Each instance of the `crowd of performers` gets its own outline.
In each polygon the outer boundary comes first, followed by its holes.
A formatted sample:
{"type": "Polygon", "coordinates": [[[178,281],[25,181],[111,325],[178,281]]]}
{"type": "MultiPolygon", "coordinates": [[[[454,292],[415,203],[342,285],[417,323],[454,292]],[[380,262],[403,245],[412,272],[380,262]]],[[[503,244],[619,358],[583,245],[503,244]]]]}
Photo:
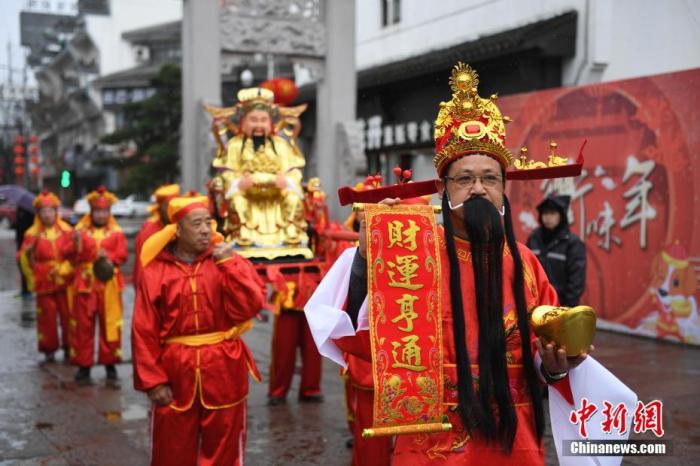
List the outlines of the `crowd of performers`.
{"type": "MultiPolygon", "coordinates": [[[[300,303],[297,312],[284,303],[295,293],[267,293],[265,282],[250,261],[232,252],[219,233],[211,216],[210,198],[193,192],[181,193],[179,185],[171,184],[156,189],[151,217],[145,221],[134,241],[135,258],[132,276],[135,292],[131,339],[135,389],[145,392],[152,402],[152,465],[201,464],[241,464],[245,442],[248,374],[260,383],[261,379],[250,351],[240,336],[252,327],[255,316],[266,307],[276,310],[269,385],[269,405],[284,403],[293,378],[297,347],[301,347],[303,372],[299,401],[323,402],[321,391],[321,358],[314,344],[300,303]]],[[[127,261],[127,239],[110,211],[117,197],[101,187],[86,196],[91,210],[72,227],[58,216],[60,199],[46,190],[34,198],[35,218],[17,254],[24,273],[33,280],[36,302],[38,351],[44,354],[45,363],[53,363],[62,348],[64,360],[76,366],[75,380],[78,385],[92,384],[91,368],[96,362],[106,368],[106,385],[119,387],[116,365],[121,363],[123,314],[121,294],[126,280],[120,269],[127,261]],[[95,360],[95,329],[97,323],[99,339],[95,360]]]]}
{"type": "MultiPolygon", "coordinates": [[[[454,428],[448,432],[363,439],[362,430],[372,426],[374,383],[367,328],[362,326],[368,284],[364,216],[349,218],[347,228],[359,232],[359,242],[337,247],[339,259],[317,288],[320,277],[311,277],[308,286],[280,292],[288,284],[270,268],[264,278],[254,264],[235,252],[218,232],[210,197],[182,192],[177,185],[162,186],[154,194],[156,205],[135,240],[134,282],[135,296],[131,337],[134,387],[151,399],[151,465],[241,465],[246,443],[246,404],[249,376],[261,380],[251,353],[242,338],[263,307],[276,306],[268,396],[270,406],[285,402],[294,372],[297,347],[302,355],[300,401],[321,402],[321,353],[341,365],[345,382],[346,406],[352,439],[353,466],[436,464],[545,464],[542,439],[545,425],[542,395],[545,384],[554,385],[567,401],[572,397],[567,374],[587,356],[572,358],[550,344],[543,347],[529,328],[528,313],[535,305],[558,303],[557,295],[535,255],[514,237],[510,207],[505,192],[505,172],[514,159],[504,145],[505,130],[501,121],[476,138],[445,128],[446,121],[459,125],[461,99],[474,98],[475,88],[461,89],[456,81],[452,105],[442,104],[436,127],[436,169],[443,216],[438,238],[443,272],[443,345],[447,417],[454,428]],[[276,280],[282,281],[273,297],[267,291],[276,280]],[[493,264],[503,273],[494,273],[493,264]]],[[[105,366],[107,383],[118,384],[116,366],[122,358],[122,292],[125,281],[121,268],[127,260],[127,239],[109,210],[117,198],[101,187],[87,196],[91,210],[73,228],[57,217],[59,198],[45,191],[35,198],[36,216],[20,250],[20,259],[31,266],[36,294],[38,348],[50,363],[61,348],[65,359],[76,366],[75,382],[90,383],[94,362],[105,366]],[[96,323],[100,333],[96,360],[94,337],[96,323]]],[[[501,115],[491,102],[487,112],[474,118],[485,126],[501,115]]],[[[428,203],[419,196],[409,199],[384,199],[383,204],[428,203]]]]}
{"type": "Polygon", "coordinates": [[[28,264],[33,280],[36,297],[37,332],[38,350],[44,354],[46,362],[54,362],[57,350],[62,349],[64,359],[78,367],[74,380],[80,384],[90,383],[91,369],[95,363],[105,366],[107,384],[118,385],[116,365],[121,362],[122,354],[121,328],[123,311],[121,294],[124,287],[124,278],[120,268],[127,261],[127,239],[111,213],[111,207],[118,198],[102,187],[87,195],[90,212],[81,218],[73,228],[58,216],[60,200],[51,192],[41,192],[33,202],[36,212],[34,222],[27,232],[18,253],[21,263],[28,264]],[[99,327],[97,357],[95,353],[95,325],[99,327]]]}

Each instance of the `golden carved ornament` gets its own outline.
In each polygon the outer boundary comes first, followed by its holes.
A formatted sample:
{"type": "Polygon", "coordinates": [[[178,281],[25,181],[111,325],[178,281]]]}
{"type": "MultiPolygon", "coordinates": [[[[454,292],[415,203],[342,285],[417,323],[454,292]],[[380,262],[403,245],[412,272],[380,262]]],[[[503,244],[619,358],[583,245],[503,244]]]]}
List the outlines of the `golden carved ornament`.
{"type": "Polygon", "coordinates": [[[554,141],[550,141],[550,152],[546,164],[545,162],[528,159],[528,151],[527,147],[522,147],[520,150],[520,155],[518,159],[514,161],[514,167],[519,170],[527,170],[552,167],[563,166],[569,164],[569,159],[558,154],[557,151],[558,144],[554,141]]]}
{"type": "Polygon", "coordinates": [[[452,92],[451,101],[441,102],[435,125],[434,137],[436,146],[436,154],[434,161],[438,173],[442,175],[445,168],[451,162],[464,155],[476,153],[484,153],[495,158],[505,168],[511,166],[514,159],[511,153],[505,146],[505,125],[512,120],[508,117],[502,115],[496,104],[498,97],[495,93],[488,98],[481,98],[478,93],[479,78],[475,70],[460,61],[453,69],[449,82],[452,92]]]}

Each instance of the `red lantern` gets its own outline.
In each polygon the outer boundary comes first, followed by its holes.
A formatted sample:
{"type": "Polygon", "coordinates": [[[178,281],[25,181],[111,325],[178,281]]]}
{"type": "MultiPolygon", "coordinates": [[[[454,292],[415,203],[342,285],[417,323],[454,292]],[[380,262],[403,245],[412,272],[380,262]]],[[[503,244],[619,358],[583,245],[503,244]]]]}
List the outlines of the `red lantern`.
{"type": "Polygon", "coordinates": [[[14,160],[14,164],[18,166],[24,166],[25,162],[25,158],[20,155],[17,155],[14,160]]]}
{"type": "Polygon", "coordinates": [[[271,90],[275,96],[275,103],[284,106],[291,104],[298,96],[299,90],[294,81],[288,78],[274,78],[260,83],[260,87],[271,90]]]}
{"type": "Polygon", "coordinates": [[[24,145],[20,144],[16,144],[13,149],[14,153],[16,156],[20,156],[24,154],[25,152],[25,150],[24,145]]]}

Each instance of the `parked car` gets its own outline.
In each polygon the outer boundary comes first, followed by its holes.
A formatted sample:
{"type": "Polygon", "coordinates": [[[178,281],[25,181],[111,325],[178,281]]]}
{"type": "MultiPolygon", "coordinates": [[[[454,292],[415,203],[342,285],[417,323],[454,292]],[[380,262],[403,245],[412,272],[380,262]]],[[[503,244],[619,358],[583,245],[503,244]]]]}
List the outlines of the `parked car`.
{"type": "Polygon", "coordinates": [[[115,217],[144,217],[149,215],[148,207],[151,205],[148,201],[138,199],[137,195],[132,194],[123,199],[119,199],[112,207],[112,212],[115,217]]]}
{"type": "Polygon", "coordinates": [[[86,198],[80,198],[74,203],[73,210],[75,215],[80,216],[87,214],[90,211],[89,204],[86,198]]]}
{"type": "MultiPolygon", "coordinates": [[[[136,217],[144,217],[149,215],[148,207],[150,206],[150,202],[138,198],[136,194],[132,194],[123,199],[118,199],[111,209],[112,213],[115,217],[127,217],[131,218],[136,217]]],[[[87,214],[90,210],[89,204],[86,198],[80,198],[74,205],[73,210],[77,216],[87,214]]]]}
{"type": "Polygon", "coordinates": [[[72,225],[76,224],[78,219],[73,209],[62,205],[59,208],[59,212],[60,218],[66,221],[72,225]]]}

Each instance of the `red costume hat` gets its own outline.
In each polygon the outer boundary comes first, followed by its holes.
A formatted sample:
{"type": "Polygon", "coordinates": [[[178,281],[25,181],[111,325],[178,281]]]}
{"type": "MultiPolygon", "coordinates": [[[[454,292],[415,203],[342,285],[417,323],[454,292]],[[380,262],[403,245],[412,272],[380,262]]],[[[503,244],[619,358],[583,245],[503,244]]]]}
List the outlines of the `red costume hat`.
{"type": "Polygon", "coordinates": [[[38,210],[44,207],[49,207],[58,208],[61,203],[58,197],[54,194],[44,189],[40,194],[36,196],[32,203],[36,210],[38,210]]]}
{"type": "Polygon", "coordinates": [[[105,209],[109,209],[117,201],[117,197],[112,193],[106,190],[105,186],[100,186],[95,190],[88,194],[86,198],[92,210],[93,209],[100,208],[105,209]]]}

